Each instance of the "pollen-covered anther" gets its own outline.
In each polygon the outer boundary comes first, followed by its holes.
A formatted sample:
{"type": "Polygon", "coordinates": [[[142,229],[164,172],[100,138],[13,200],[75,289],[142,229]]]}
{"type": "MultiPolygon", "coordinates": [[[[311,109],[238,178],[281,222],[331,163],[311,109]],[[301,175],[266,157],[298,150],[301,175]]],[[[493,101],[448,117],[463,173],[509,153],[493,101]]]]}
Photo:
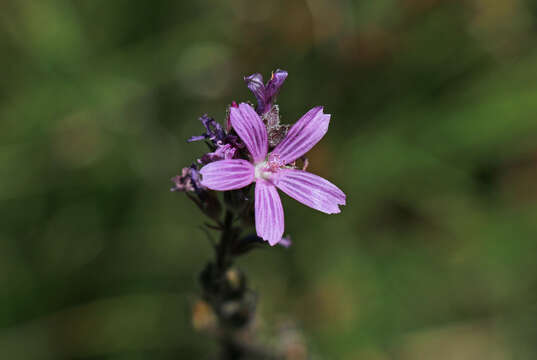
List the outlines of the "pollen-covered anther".
{"type": "Polygon", "coordinates": [[[286,164],[281,160],[279,155],[278,154],[270,153],[268,156],[268,164],[267,164],[270,170],[274,172],[278,170],[286,164]]]}

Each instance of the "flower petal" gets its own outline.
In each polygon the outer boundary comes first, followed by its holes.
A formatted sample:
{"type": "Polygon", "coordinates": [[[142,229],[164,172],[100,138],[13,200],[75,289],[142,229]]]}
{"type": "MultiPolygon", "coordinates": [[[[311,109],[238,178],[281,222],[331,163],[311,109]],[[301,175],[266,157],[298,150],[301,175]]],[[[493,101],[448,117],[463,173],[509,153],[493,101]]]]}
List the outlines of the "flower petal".
{"type": "Polygon", "coordinates": [[[265,126],[259,116],[251,106],[245,103],[241,103],[238,108],[232,107],[230,109],[230,119],[232,126],[247,147],[255,162],[263,160],[266,156],[268,149],[267,131],[265,126]]]}
{"type": "Polygon", "coordinates": [[[222,160],[213,162],[206,165],[199,171],[202,176],[201,184],[209,189],[221,191],[240,189],[252,183],[254,178],[254,168],[252,164],[246,160],[236,159],[230,160],[222,160]]]}
{"type": "MultiPolygon", "coordinates": [[[[265,87],[265,96],[268,106],[272,105],[275,101],[280,89],[288,75],[288,71],[277,69],[272,75],[270,80],[267,83],[265,87]]],[[[270,110],[270,108],[264,110],[266,112],[270,110]]]]}
{"type": "Polygon", "coordinates": [[[265,181],[257,181],[255,189],[255,217],[256,231],[258,236],[269,242],[270,245],[273,246],[281,241],[284,230],[284,215],[280,197],[275,186],[265,181]]]}
{"type": "Polygon", "coordinates": [[[300,202],[312,208],[328,214],[340,213],[339,205],[346,205],[346,195],[336,186],[327,180],[323,178],[305,171],[293,169],[282,169],[279,173],[278,181],[276,183],[277,187],[291,197],[300,202]]]}
{"type": "Polygon", "coordinates": [[[244,78],[248,88],[255,96],[258,103],[257,110],[259,113],[263,113],[265,109],[266,100],[265,93],[265,86],[263,82],[263,78],[261,74],[256,73],[244,78]]]}
{"type": "Polygon", "coordinates": [[[280,160],[287,164],[299,158],[306,153],[324,136],[328,129],[328,125],[330,120],[330,114],[323,114],[323,107],[318,106],[310,110],[297,121],[291,128],[284,139],[276,146],[272,153],[278,155],[280,160]]]}

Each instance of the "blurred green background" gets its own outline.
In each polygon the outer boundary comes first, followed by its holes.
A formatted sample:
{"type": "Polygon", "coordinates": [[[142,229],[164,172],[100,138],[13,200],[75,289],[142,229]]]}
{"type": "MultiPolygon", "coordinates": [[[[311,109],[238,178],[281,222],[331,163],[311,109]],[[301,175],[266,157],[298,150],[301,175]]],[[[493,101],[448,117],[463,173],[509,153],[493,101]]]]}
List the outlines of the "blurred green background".
{"type": "Polygon", "coordinates": [[[203,132],[197,118],[205,112],[222,121],[230,101],[254,101],[241,77],[282,67],[290,74],[278,98],[284,122],[291,123],[316,104],[333,115],[329,133],[309,154],[311,171],[331,180],[348,194],[348,204],[337,217],[318,213],[285,196],[286,230],[293,236],[294,246],[254,251],[238,263],[260,295],[261,332],[268,338],[285,321],[297,323],[313,359],[416,360],[537,359],[537,36],[537,2],[526,0],[495,0],[253,1],[2,0],[0,6],[0,359],[209,359],[217,349],[215,341],[193,330],[190,311],[198,293],[197,274],[214,254],[199,225],[204,221],[197,208],[182,194],[169,192],[171,178],[206,150],[202,143],[186,144],[185,138],[203,132]]]}

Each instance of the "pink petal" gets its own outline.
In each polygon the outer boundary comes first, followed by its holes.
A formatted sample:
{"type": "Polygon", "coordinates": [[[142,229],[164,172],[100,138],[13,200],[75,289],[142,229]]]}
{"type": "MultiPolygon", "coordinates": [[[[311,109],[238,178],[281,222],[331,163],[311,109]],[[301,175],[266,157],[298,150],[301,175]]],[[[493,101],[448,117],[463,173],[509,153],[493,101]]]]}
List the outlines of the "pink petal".
{"type": "Polygon", "coordinates": [[[246,160],[236,159],[231,160],[222,160],[213,162],[206,165],[200,169],[200,173],[202,176],[201,184],[209,189],[221,191],[240,189],[252,183],[254,178],[254,168],[252,164],[246,160]]]}
{"type": "Polygon", "coordinates": [[[291,128],[284,139],[276,146],[272,153],[278,155],[280,160],[287,164],[299,158],[306,153],[324,136],[328,129],[328,125],[330,120],[330,114],[323,114],[323,107],[315,107],[310,110],[297,121],[291,128]]]}
{"type": "Polygon", "coordinates": [[[284,230],[284,216],[283,209],[279,195],[275,186],[265,181],[260,180],[256,182],[255,193],[255,219],[257,235],[267,241],[272,247],[281,240],[284,230]]]}
{"type": "Polygon", "coordinates": [[[234,129],[245,144],[253,158],[254,162],[258,162],[265,159],[268,149],[267,130],[260,117],[251,106],[245,103],[241,103],[238,108],[232,107],[230,109],[230,121],[234,129]]]}
{"type": "Polygon", "coordinates": [[[288,195],[298,201],[314,209],[330,214],[340,213],[339,205],[345,205],[346,201],[346,195],[340,189],[330,182],[323,178],[305,171],[292,169],[280,169],[278,180],[276,186],[288,195]]]}

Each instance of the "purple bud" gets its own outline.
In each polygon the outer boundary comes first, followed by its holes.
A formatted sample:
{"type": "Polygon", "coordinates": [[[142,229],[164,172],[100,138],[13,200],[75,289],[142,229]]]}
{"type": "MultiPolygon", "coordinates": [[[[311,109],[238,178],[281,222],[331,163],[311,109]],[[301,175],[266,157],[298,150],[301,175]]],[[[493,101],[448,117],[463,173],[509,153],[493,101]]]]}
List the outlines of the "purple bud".
{"type": "Polygon", "coordinates": [[[257,73],[251,75],[244,78],[247,86],[254,95],[258,103],[256,110],[259,115],[262,115],[270,111],[275,101],[280,89],[288,75],[286,71],[278,69],[272,74],[271,78],[265,86],[263,83],[263,78],[261,74],[257,73]]]}
{"type": "MultiPolygon", "coordinates": [[[[230,132],[232,127],[230,121],[230,113],[228,109],[227,113],[226,122],[226,130],[228,133],[230,132]]],[[[238,108],[238,104],[234,101],[232,101],[231,107],[238,108]]]]}

